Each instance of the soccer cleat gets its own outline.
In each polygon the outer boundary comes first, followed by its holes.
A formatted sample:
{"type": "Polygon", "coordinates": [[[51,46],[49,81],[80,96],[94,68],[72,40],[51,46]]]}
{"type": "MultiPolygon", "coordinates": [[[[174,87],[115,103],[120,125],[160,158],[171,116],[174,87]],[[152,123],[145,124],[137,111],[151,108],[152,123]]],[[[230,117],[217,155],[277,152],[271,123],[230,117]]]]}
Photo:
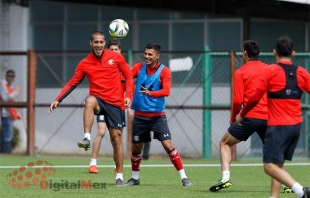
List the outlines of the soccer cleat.
{"type": "Polygon", "coordinates": [[[116,181],[116,187],[124,187],[125,186],[123,182],[119,177],[116,181]]]}
{"type": "Polygon", "coordinates": [[[222,189],[226,188],[230,188],[232,186],[232,182],[229,180],[225,182],[221,182],[221,179],[218,183],[212,186],[211,186],[209,190],[213,192],[216,192],[222,189]]]}
{"type": "Polygon", "coordinates": [[[183,178],[182,181],[182,183],[184,187],[189,187],[194,185],[189,181],[189,179],[188,178],[183,178]]]}
{"type": "Polygon", "coordinates": [[[283,188],[284,193],[293,193],[293,190],[287,186],[285,185],[282,186],[283,188]]]}
{"type": "Polygon", "coordinates": [[[90,150],[90,140],[89,140],[86,138],[85,137],[82,141],[77,143],[78,147],[80,148],[84,148],[86,152],[87,151],[90,150]]]}
{"type": "Polygon", "coordinates": [[[89,167],[89,173],[93,174],[97,174],[99,172],[97,168],[97,166],[93,165],[89,167]]]}
{"type": "Polygon", "coordinates": [[[128,186],[139,185],[140,184],[140,180],[138,178],[137,180],[132,178],[130,179],[129,179],[125,185],[128,186]]]}
{"type": "Polygon", "coordinates": [[[310,187],[304,187],[303,190],[304,192],[304,196],[303,194],[302,198],[310,198],[310,187]]]}

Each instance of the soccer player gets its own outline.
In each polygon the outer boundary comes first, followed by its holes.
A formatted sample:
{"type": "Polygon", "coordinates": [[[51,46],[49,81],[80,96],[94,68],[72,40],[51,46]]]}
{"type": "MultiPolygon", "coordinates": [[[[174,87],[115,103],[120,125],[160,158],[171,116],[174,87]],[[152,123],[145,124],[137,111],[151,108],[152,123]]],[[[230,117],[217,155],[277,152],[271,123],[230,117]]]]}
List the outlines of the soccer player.
{"type": "MultiPolygon", "coordinates": [[[[104,137],[106,128],[106,124],[105,122],[104,115],[97,115],[97,133],[93,142],[92,156],[90,161],[89,172],[91,173],[95,173],[95,174],[99,172],[97,168],[97,157],[99,152],[102,139],[104,137]]],[[[121,53],[121,44],[119,40],[114,38],[108,42],[107,48],[112,51],[119,53],[121,53]]],[[[125,79],[121,74],[121,80],[122,90],[124,93],[125,89],[125,79]]],[[[123,112],[123,127],[125,127],[126,126],[125,121],[125,112],[123,112]]],[[[124,111],[124,103],[121,104],[122,111],[124,111]]],[[[127,111],[131,110],[128,107],[127,111]]],[[[130,116],[128,112],[128,117],[130,116]]],[[[117,173],[116,168],[115,171],[117,173]]],[[[132,123],[128,123],[131,124],[132,126],[132,123]]]]}
{"type": "Polygon", "coordinates": [[[267,100],[266,94],[262,97],[257,106],[247,113],[241,125],[234,123],[236,115],[240,112],[242,106],[247,103],[249,98],[256,88],[258,79],[262,74],[262,70],[268,66],[264,63],[257,59],[261,50],[258,42],[253,40],[246,40],[243,45],[243,58],[245,63],[234,73],[234,81],[233,102],[231,112],[230,126],[223,136],[220,142],[220,157],[222,172],[222,177],[217,184],[210,187],[210,191],[216,192],[224,188],[232,187],[232,183],[230,179],[231,147],[236,144],[242,141],[246,141],[255,131],[259,136],[263,143],[264,141],[264,137],[267,126],[268,113],[267,100]]]}
{"type": "Polygon", "coordinates": [[[171,85],[171,73],[169,68],[159,62],[161,47],[157,44],[147,44],[144,53],[145,62],[140,62],[134,65],[131,70],[133,78],[137,78],[135,91],[133,101],[132,108],[135,112],[132,139],[133,143],[133,147],[131,159],[132,167],[132,177],[126,184],[127,186],[138,185],[140,184],[139,176],[140,166],[142,159],[141,153],[144,143],[151,141],[150,132],[153,131],[155,139],[159,140],[168,154],[171,161],[179,173],[183,186],[192,186],[192,185],[185,173],[180,155],[172,144],[171,135],[168,125],[165,110],[165,97],[169,96],[171,85]]]}
{"type": "Polygon", "coordinates": [[[302,124],[301,109],[301,104],[300,99],[304,91],[310,94],[310,76],[306,69],[292,63],[292,59],[295,54],[293,41],[285,34],[277,40],[275,49],[273,51],[276,60],[275,64],[270,65],[264,69],[263,74],[257,83],[257,89],[249,99],[247,104],[236,118],[236,123],[242,123],[245,116],[251,111],[267,91],[268,113],[268,120],[263,151],[264,172],[271,177],[271,198],[277,198],[281,188],[281,183],[289,187],[301,198],[306,198],[310,197],[310,187],[304,187],[292,178],[292,176],[286,171],[283,168],[285,160],[292,160],[293,154],[299,139],[302,124]]]}
{"type": "Polygon", "coordinates": [[[73,76],[63,88],[59,94],[51,104],[48,113],[52,113],[57,107],[76,87],[86,76],[89,81],[89,95],[86,99],[83,117],[84,131],[84,141],[78,142],[78,146],[85,149],[86,151],[90,149],[90,136],[91,130],[94,120],[94,115],[103,115],[109,131],[112,145],[114,150],[113,155],[117,170],[116,179],[116,186],[123,186],[123,167],[124,155],[121,128],[123,127],[122,109],[121,111],[122,102],[127,109],[131,106],[131,102],[133,81],[130,69],[123,56],[119,53],[104,49],[106,43],[104,34],[100,31],[96,31],[91,35],[90,44],[92,52],[78,64],[73,76]],[[126,95],[124,100],[124,92],[121,86],[121,74],[123,75],[126,81],[126,95]]]}

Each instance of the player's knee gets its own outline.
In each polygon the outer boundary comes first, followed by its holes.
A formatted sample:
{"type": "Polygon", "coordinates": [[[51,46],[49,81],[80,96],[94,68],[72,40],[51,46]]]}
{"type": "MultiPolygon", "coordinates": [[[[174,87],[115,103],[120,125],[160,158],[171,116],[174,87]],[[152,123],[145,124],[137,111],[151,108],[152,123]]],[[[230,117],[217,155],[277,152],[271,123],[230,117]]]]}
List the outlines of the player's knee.
{"type": "Polygon", "coordinates": [[[143,143],[138,143],[140,144],[133,144],[132,149],[132,153],[135,154],[141,154],[143,146],[143,143]]]}
{"type": "Polygon", "coordinates": [[[96,104],[97,106],[97,101],[96,97],[92,96],[88,96],[85,100],[85,107],[89,106],[93,106],[93,108],[96,104]]]}
{"type": "Polygon", "coordinates": [[[266,174],[271,175],[271,173],[273,169],[273,164],[271,163],[264,163],[264,171],[266,174]]]}
{"type": "Polygon", "coordinates": [[[167,152],[171,151],[173,148],[172,141],[170,140],[165,140],[161,142],[163,143],[162,144],[164,148],[167,152]]]}

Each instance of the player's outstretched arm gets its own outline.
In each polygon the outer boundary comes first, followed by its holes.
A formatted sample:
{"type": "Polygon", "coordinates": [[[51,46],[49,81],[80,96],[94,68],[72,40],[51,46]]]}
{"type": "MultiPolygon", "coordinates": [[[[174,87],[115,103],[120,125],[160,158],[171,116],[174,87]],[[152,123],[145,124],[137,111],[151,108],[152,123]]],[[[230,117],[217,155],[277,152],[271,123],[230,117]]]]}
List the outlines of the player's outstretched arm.
{"type": "Polygon", "coordinates": [[[59,102],[57,101],[53,101],[55,102],[52,102],[48,111],[48,114],[53,112],[54,108],[55,110],[56,108],[59,104],[59,102]]]}

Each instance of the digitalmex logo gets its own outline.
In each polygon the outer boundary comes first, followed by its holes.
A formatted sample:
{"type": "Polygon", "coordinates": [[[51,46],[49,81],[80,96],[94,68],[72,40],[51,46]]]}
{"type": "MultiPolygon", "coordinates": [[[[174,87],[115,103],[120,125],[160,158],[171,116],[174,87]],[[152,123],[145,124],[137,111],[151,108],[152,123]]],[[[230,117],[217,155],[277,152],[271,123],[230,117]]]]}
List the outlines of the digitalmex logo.
{"type": "Polygon", "coordinates": [[[46,161],[39,160],[35,162],[29,162],[26,166],[22,166],[18,169],[15,170],[10,173],[8,173],[6,177],[7,179],[8,185],[18,189],[25,188],[29,187],[32,184],[38,184],[43,181],[44,181],[49,177],[55,174],[56,170],[52,164],[46,161]]]}

